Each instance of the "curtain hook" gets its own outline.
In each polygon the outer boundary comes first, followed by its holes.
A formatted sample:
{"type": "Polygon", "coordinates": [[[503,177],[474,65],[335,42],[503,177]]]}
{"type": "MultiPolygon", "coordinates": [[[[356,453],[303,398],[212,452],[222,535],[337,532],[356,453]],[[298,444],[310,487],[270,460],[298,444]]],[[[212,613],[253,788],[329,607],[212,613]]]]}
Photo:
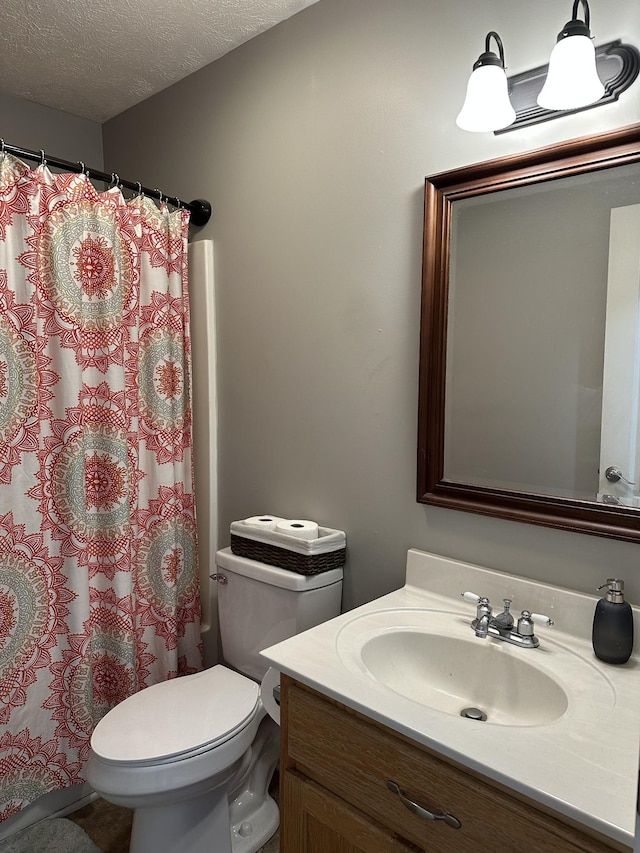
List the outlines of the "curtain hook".
{"type": "Polygon", "coordinates": [[[85,175],[87,174],[85,165],[83,161],[77,161],[79,165],[81,168],[80,174],[85,175]]]}
{"type": "Polygon", "coordinates": [[[45,165],[46,167],[47,162],[44,149],[40,149],[40,154],[41,160],[40,165],[44,167],[45,165]]]}
{"type": "Polygon", "coordinates": [[[178,210],[181,210],[182,208],[182,204],[181,200],[177,197],[176,198],[177,206],[178,210]]]}
{"type": "Polygon", "coordinates": [[[163,195],[161,191],[157,188],[155,188],[154,191],[158,193],[159,198],[158,199],[158,203],[161,205],[163,201],[163,195]]]}
{"type": "Polygon", "coordinates": [[[138,191],[137,193],[138,197],[142,197],[143,194],[142,189],[142,185],[140,181],[137,181],[136,183],[138,191]]]}
{"type": "Polygon", "coordinates": [[[110,188],[115,188],[119,189],[120,187],[120,179],[117,173],[112,172],[111,175],[111,184],[110,188]]]}

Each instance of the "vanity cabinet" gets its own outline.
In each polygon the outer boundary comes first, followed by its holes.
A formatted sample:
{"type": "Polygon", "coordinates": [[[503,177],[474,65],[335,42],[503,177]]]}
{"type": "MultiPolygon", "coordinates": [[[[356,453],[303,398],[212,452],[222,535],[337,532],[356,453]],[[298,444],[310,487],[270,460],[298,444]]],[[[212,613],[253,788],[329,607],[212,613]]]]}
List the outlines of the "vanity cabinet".
{"type": "Polygon", "coordinates": [[[632,849],[572,824],[562,816],[542,811],[542,807],[455,763],[283,675],[281,701],[281,853],[453,853],[474,853],[485,848],[505,853],[610,853],[615,850],[630,853],[632,849]],[[394,781],[407,798],[433,813],[453,815],[461,824],[457,829],[440,820],[433,821],[411,811],[386,784],[394,781]]]}
{"type": "Polygon", "coordinates": [[[296,850],[300,853],[415,853],[419,848],[409,844],[390,831],[370,819],[303,775],[291,770],[284,774],[283,784],[285,805],[283,811],[295,817],[286,823],[286,831],[281,829],[280,852],[296,850]]]}

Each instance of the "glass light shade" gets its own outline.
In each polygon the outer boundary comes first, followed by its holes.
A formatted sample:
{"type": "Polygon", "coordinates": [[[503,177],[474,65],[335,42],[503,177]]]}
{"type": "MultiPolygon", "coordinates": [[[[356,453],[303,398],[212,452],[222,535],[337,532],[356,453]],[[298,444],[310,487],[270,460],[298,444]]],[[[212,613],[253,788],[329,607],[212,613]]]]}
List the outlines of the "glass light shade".
{"type": "Polygon", "coordinates": [[[549,67],[545,83],[537,99],[538,105],[544,109],[559,110],[567,110],[580,108],[596,102],[603,96],[605,89],[596,71],[595,49],[591,39],[584,35],[574,35],[562,39],[554,46],[549,62],[549,67]]]}
{"type": "Polygon", "coordinates": [[[485,65],[474,69],[468,81],[466,97],[462,108],[456,119],[456,124],[463,130],[475,132],[489,132],[506,127],[515,121],[516,114],[509,100],[507,80],[504,69],[497,65],[485,65]]]}

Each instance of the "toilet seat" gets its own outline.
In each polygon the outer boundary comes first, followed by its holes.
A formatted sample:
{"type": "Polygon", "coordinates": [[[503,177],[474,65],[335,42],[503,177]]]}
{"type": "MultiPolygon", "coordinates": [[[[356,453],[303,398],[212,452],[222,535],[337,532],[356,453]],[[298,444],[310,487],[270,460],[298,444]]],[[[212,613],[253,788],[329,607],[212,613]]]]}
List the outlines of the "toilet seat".
{"type": "Polygon", "coordinates": [[[259,685],[250,679],[221,665],[200,672],[152,685],[129,697],[114,708],[99,722],[91,738],[92,751],[103,761],[109,763],[147,766],[182,760],[213,749],[231,739],[249,724],[260,711],[259,685]]]}

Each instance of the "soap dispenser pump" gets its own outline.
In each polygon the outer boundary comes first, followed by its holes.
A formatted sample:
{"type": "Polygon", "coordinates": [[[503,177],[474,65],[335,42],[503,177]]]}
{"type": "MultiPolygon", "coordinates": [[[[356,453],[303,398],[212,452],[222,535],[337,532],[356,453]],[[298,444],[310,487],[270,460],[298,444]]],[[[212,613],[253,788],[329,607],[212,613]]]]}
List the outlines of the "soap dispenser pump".
{"type": "Polygon", "coordinates": [[[623,664],[628,661],[632,653],[634,628],[633,623],[633,613],[630,604],[624,600],[624,580],[609,578],[598,590],[607,588],[606,599],[600,599],[596,606],[593,623],[592,638],[594,652],[599,659],[609,664],[623,664]]]}

